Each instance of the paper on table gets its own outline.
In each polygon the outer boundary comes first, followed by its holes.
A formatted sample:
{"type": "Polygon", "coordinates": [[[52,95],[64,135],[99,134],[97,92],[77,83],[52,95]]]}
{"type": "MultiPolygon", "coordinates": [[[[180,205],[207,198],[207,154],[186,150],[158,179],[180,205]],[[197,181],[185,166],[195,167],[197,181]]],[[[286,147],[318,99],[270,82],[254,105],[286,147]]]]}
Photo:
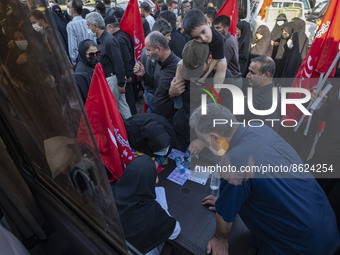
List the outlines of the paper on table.
{"type": "Polygon", "coordinates": [[[183,161],[184,159],[184,153],[178,150],[174,149],[172,149],[170,155],[169,153],[168,158],[173,159],[171,160],[175,160],[175,158],[180,157],[183,161]]]}
{"type": "Polygon", "coordinates": [[[182,186],[184,186],[183,185],[189,177],[190,175],[190,170],[187,170],[183,173],[182,174],[178,168],[175,168],[171,174],[167,177],[167,179],[172,181],[182,186]]]}
{"type": "MultiPolygon", "coordinates": [[[[210,172],[193,171],[189,171],[191,172],[189,177],[188,179],[192,181],[196,182],[200,184],[205,185],[209,177],[210,173],[210,172]]],[[[196,169],[196,168],[197,167],[193,168],[196,169]]]]}
{"type": "Polygon", "coordinates": [[[164,187],[155,187],[156,199],[156,200],[160,205],[166,212],[169,216],[171,216],[169,212],[168,211],[168,207],[166,197],[165,191],[164,187]]]}

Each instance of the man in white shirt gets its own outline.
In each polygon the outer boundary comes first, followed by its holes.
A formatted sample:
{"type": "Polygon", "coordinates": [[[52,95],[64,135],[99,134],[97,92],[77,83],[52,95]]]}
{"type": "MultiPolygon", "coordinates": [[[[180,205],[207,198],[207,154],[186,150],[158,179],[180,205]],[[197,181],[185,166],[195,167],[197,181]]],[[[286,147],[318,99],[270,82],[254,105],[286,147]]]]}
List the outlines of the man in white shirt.
{"type": "Polygon", "coordinates": [[[151,9],[150,11],[150,6],[147,2],[143,2],[140,6],[141,10],[141,15],[145,17],[144,18],[148,21],[150,27],[150,31],[152,31],[152,28],[155,22],[155,19],[150,15],[151,9]]]}
{"type": "Polygon", "coordinates": [[[86,39],[90,39],[96,42],[95,36],[93,36],[89,35],[87,28],[86,20],[81,17],[82,10],[83,8],[81,0],[73,0],[68,3],[68,5],[69,11],[68,9],[69,14],[74,19],[68,23],[66,27],[68,38],[68,46],[69,54],[72,64],[75,65],[79,53],[78,52],[78,46],[80,42],[86,39]]]}

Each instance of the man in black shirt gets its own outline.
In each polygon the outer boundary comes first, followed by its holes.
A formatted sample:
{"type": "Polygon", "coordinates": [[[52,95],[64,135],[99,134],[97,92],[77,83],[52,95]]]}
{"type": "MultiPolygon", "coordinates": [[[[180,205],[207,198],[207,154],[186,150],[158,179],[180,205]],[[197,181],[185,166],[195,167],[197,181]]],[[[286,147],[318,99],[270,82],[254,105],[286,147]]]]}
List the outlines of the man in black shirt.
{"type": "Polygon", "coordinates": [[[135,81],[135,77],[133,73],[133,68],[135,63],[134,54],[134,45],[132,40],[129,34],[120,29],[119,24],[114,16],[106,16],[104,20],[106,25],[106,31],[114,36],[117,40],[120,46],[121,53],[122,59],[124,63],[125,75],[127,80],[125,90],[126,88],[126,100],[129,106],[132,115],[137,113],[135,101],[134,86],[135,81]]]}
{"type": "Polygon", "coordinates": [[[154,101],[154,112],[163,116],[168,119],[172,118],[175,112],[174,105],[172,100],[169,95],[169,90],[172,79],[175,77],[177,65],[180,59],[170,50],[168,43],[165,37],[159,31],[154,31],[147,36],[145,40],[146,54],[150,58],[158,63],[155,68],[154,75],[155,76],[151,77],[145,72],[144,67],[140,62],[134,68],[134,73],[139,76],[140,76],[146,86],[155,88],[154,101]]]}
{"type": "Polygon", "coordinates": [[[108,84],[117,102],[118,107],[119,111],[124,119],[131,117],[131,113],[125,97],[125,74],[123,61],[121,55],[120,47],[118,41],[110,34],[105,30],[105,24],[104,20],[100,14],[95,12],[92,12],[86,16],[86,21],[89,29],[96,35],[98,44],[98,49],[101,53],[99,61],[102,65],[108,84]]]}
{"type": "Polygon", "coordinates": [[[165,19],[172,27],[171,37],[171,41],[169,42],[169,46],[172,51],[180,58],[182,58],[182,51],[186,42],[185,38],[176,30],[176,15],[170,11],[162,11],[159,15],[159,17],[165,19]]]}

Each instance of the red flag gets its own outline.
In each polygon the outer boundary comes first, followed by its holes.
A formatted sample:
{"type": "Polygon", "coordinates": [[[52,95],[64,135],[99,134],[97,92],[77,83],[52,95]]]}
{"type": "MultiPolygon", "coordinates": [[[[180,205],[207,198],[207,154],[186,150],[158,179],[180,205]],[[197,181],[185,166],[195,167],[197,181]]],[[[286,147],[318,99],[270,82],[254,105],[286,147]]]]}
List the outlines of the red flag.
{"type": "Polygon", "coordinates": [[[237,38],[236,31],[236,26],[238,22],[238,1],[236,0],[226,0],[218,12],[216,16],[217,17],[221,15],[225,15],[229,17],[230,19],[230,28],[229,28],[231,35],[232,35],[237,38]]]}
{"type": "Polygon", "coordinates": [[[136,61],[140,61],[141,52],[145,45],[144,42],[144,34],[141,16],[137,0],[129,0],[129,2],[120,23],[120,28],[124,31],[130,35],[134,42],[135,52],[135,59],[136,61]]]}
{"type": "Polygon", "coordinates": [[[265,18],[266,8],[267,7],[271,6],[273,2],[273,0],[264,0],[263,5],[262,4],[260,15],[261,13],[261,20],[263,20],[265,18]]]}
{"type": "MultiPolygon", "coordinates": [[[[127,164],[134,159],[134,157],[128,142],[127,135],[124,124],[118,109],[117,104],[106,80],[101,64],[97,64],[94,71],[85,106],[85,110],[92,128],[93,134],[101,156],[103,163],[109,172],[109,181],[119,180],[127,164]]],[[[77,142],[88,145],[94,151],[94,146],[91,141],[85,122],[84,118],[82,118],[77,136],[77,142]]]]}
{"type": "MultiPolygon", "coordinates": [[[[307,54],[300,67],[293,85],[293,87],[298,87],[305,88],[311,91],[316,88],[318,80],[322,72],[324,75],[329,69],[339,50],[340,34],[340,0],[331,0],[321,24],[315,36],[315,40],[311,46],[307,54]],[[310,79],[315,78],[317,79],[310,79]]],[[[287,105],[287,115],[283,118],[288,119],[296,119],[298,122],[302,115],[301,111],[294,105],[287,105]]],[[[290,99],[301,98],[303,94],[297,93],[291,93],[289,96],[290,99]]],[[[330,74],[329,78],[334,77],[335,67],[330,74]]]]}

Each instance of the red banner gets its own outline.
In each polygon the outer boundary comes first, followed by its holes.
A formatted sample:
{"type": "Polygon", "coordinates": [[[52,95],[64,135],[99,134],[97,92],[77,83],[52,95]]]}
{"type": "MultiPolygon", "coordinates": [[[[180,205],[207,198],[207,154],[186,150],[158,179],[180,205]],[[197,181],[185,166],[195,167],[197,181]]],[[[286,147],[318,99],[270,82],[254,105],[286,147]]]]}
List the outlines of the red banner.
{"type": "MultiPolygon", "coordinates": [[[[315,40],[302,63],[297,74],[293,87],[298,87],[307,89],[311,91],[315,89],[317,85],[318,79],[322,73],[325,74],[331,66],[339,50],[340,34],[340,0],[331,0],[321,24],[315,36],[315,40]],[[310,79],[315,78],[317,79],[310,79]]],[[[287,105],[287,114],[284,119],[294,119],[298,121],[302,115],[301,111],[294,105],[287,105]]],[[[301,98],[302,95],[298,93],[291,93],[289,97],[291,99],[301,98]]],[[[330,74],[329,78],[334,77],[335,67],[330,74]]]]}
{"type": "Polygon", "coordinates": [[[232,35],[237,38],[236,30],[236,26],[238,22],[238,1],[236,0],[226,0],[218,12],[216,16],[217,17],[221,15],[225,15],[229,17],[230,19],[230,28],[229,28],[231,35],[232,35]]]}
{"type": "MultiPolygon", "coordinates": [[[[101,64],[97,64],[93,74],[85,106],[85,110],[92,128],[93,134],[101,156],[103,163],[109,172],[109,181],[118,180],[122,175],[126,165],[134,159],[134,157],[129,144],[124,124],[120,114],[114,97],[107,83],[101,64]]],[[[94,152],[93,154],[96,155],[95,150],[90,138],[86,124],[84,119],[82,118],[77,136],[77,142],[88,145],[94,152]]]]}
{"type": "Polygon", "coordinates": [[[124,31],[129,34],[134,42],[135,52],[135,59],[137,62],[140,61],[141,52],[145,45],[144,39],[144,34],[141,16],[137,0],[130,0],[122,18],[120,24],[120,28],[124,31]]]}

